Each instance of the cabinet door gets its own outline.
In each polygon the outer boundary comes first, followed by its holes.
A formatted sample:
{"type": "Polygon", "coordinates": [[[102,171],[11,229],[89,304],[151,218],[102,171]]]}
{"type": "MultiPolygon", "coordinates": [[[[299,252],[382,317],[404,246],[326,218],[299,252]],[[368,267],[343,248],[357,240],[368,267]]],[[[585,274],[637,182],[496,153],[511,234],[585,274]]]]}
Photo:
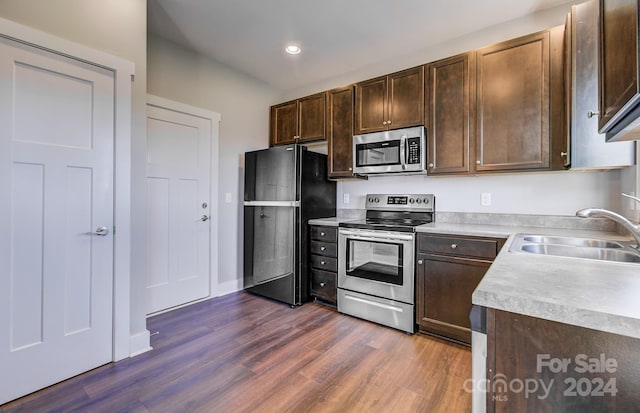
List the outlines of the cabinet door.
{"type": "Polygon", "coordinates": [[[329,175],[330,178],[334,178],[349,177],[353,176],[352,169],[353,114],[353,99],[354,95],[353,86],[343,88],[335,89],[328,92],[327,105],[327,128],[329,175]]]}
{"type": "Polygon", "coordinates": [[[638,52],[638,0],[600,0],[600,82],[599,86],[600,104],[599,128],[601,133],[609,131],[621,117],[640,102],[640,88],[638,76],[638,52]]]}
{"type": "Polygon", "coordinates": [[[386,125],[388,129],[394,129],[422,125],[424,124],[424,81],[423,66],[421,66],[389,75],[388,78],[388,116],[386,125]]]}
{"type": "Polygon", "coordinates": [[[477,88],[476,171],[493,171],[549,168],[550,126],[550,67],[549,32],[545,31],[484,48],[476,52],[477,88]]]}
{"type": "Polygon", "coordinates": [[[416,320],[422,330],[430,332],[464,342],[469,344],[471,338],[469,316],[472,306],[471,297],[473,292],[491,264],[490,261],[424,254],[417,254],[417,275],[418,281],[416,315],[416,320]]]}
{"type": "Polygon", "coordinates": [[[297,123],[298,119],[297,101],[292,101],[273,106],[271,108],[271,117],[270,122],[271,126],[270,143],[271,146],[295,143],[298,127],[297,123]]]}
{"type": "Polygon", "coordinates": [[[475,126],[471,121],[472,106],[473,102],[472,93],[473,53],[467,53],[431,63],[428,67],[426,94],[428,101],[426,105],[426,118],[428,148],[427,152],[428,160],[428,171],[429,175],[464,173],[470,173],[470,145],[473,140],[472,131],[475,126]]]}
{"type": "Polygon", "coordinates": [[[323,92],[321,93],[306,97],[298,100],[298,120],[299,130],[298,137],[300,142],[323,140],[325,139],[325,108],[326,94],[323,92]]]}
{"type": "Polygon", "coordinates": [[[640,405],[640,357],[637,350],[640,346],[640,339],[493,309],[487,309],[487,384],[487,412],[503,413],[520,412],[637,412],[640,405]],[[525,391],[517,386],[524,382],[527,386],[536,382],[535,390],[532,386],[525,391]]]}
{"type": "Polygon", "coordinates": [[[387,102],[387,77],[385,76],[358,83],[355,86],[355,94],[356,98],[355,107],[356,111],[355,122],[355,134],[360,134],[385,130],[387,122],[388,113],[387,102]]]}

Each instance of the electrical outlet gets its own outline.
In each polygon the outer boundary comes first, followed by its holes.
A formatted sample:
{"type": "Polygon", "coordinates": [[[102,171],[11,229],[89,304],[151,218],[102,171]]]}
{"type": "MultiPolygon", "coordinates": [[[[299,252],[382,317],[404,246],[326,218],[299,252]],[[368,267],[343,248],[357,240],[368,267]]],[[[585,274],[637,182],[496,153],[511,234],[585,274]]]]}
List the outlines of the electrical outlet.
{"type": "Polygon", "coordinates": [[[490,206],[492,202],[491,197],[491,193],[482,193],[481,196],[481,205],[484,206],[490,206]]]}
{"type": "Polygon", "coordinates": [[[343,204],[349,204],[350,202],[350,194],[348,193],[343,193],[343,204]]]}

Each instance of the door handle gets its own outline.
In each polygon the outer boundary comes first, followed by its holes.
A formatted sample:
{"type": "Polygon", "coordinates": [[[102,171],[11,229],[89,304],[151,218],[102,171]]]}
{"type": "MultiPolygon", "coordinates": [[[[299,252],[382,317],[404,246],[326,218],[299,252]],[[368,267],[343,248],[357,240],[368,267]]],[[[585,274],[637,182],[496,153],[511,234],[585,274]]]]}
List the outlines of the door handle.
{"type": "Polygon", "coordinates": [[[206,215],[202,215],[201,220],[202,221],[206,221],[210,218],[206,215]]]}
{"type": "Polygon", "coordinates": [[[105,236],[109,234],[109,229],[105,226],[104,226],[97,228],[95,232],[89,232],[88,235],[105,236]]]}

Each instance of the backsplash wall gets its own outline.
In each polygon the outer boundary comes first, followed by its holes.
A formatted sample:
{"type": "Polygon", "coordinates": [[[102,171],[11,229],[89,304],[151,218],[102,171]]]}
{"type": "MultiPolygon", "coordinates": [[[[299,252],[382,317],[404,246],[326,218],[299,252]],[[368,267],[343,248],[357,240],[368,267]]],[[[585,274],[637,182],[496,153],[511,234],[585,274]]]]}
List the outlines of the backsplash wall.
{"type": "Polygon", "coordinates": [[[573,216],[578,209],[589,207],[601,207],[621,212],[622,206],[620,194],[623,190],[620,170],[604,172],[573,172],[569,171],[462,177],[396,176],[373,177],[367,180],[337,182],[337,208],[342,209],[363,209],[365,205],[365,194],[370,193],[433,193],[436,197],[436,211],[555,215],[573,216]],[[490,194],[491,206],[481,205],[481,196],[484,192],[490,194]],[[349,203],[343,203],[348,193],[349,203]]]}

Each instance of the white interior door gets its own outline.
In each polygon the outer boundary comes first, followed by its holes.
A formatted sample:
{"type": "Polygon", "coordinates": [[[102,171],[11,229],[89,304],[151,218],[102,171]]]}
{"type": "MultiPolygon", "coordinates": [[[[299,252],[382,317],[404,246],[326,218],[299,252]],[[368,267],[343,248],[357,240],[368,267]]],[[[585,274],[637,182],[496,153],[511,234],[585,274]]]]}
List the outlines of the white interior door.
{"type": "Polygon", "coordinates": [[[210,296],[210,222],[209,218],[211,207],[210,184],[212,121],[208,119],[163,107],[148,105],[147,110],[147,295],[148,313],[153,313],[210,296]]]}
{"type": "Polygon", "coordinates": [[[113,346],[113,241],[114,77],[112,72],[7,40],[0,40],[0,366],[0,404],[111,361],[113,346]],[[101,235],[94,235],[98,227],[105,227],[101,235]]]}

